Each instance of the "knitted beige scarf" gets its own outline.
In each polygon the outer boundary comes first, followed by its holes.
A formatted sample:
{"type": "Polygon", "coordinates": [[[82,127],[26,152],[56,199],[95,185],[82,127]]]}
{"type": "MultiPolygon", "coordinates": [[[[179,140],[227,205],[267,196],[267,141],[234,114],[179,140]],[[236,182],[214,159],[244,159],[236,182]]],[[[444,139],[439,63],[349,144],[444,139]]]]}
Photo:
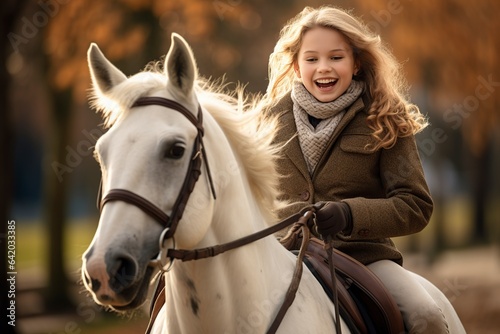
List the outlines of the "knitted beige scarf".
{"type": "Polygon", "coordinates": [[[293,112],[298,134],[299,143],[307,165],[309,173],[312,174],[316,166],[328,143],[329,139],[346,111],[346,108],[353,104],[361,94],[363,90],[363,83],[358,81],[353,80],[345,93],[333,101],[324,103],[319,101],[311,94],[307,90],[301,82],[296,81],[292,89],[291,96],[293,103],[293,112]],[[313,128],[307,116],[310,115],[321,120],[317,126],[313,128]]]}

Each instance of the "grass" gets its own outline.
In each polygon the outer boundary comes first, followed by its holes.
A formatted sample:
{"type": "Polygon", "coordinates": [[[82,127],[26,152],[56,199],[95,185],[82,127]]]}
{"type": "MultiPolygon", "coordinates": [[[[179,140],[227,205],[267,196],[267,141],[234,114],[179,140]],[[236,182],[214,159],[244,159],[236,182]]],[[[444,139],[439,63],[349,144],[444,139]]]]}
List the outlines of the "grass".
{"type": "MultiPolygon", "coordinates": [[[[22,222],[16,221],[16,262],[18,270],[22,271],[24,269],[35,267],[47,267],[48,246],[47,232],[43,225],[39,222],[22,222]]],[[[70,222],[67,227],[64,247],[65,251],[64,255],[67,267],[70,272],[77,271],[81,263],[81,257],[83,253],[89,245],[94,235],[97,223],[97,219],[84,219],[70,222]]]]}

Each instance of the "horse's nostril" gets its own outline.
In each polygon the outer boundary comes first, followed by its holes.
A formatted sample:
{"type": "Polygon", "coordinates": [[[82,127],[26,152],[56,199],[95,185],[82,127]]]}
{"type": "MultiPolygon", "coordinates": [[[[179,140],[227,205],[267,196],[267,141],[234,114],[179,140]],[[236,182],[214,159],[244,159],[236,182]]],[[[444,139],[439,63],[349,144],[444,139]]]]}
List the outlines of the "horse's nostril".
{"type": "Polygon", "coordinates": [[[91,287],[94,292],[98,291],[101,285],[101,284],[98,280],[94,279],[92,279],[91,282],[91,287]]]}
{"type": "Polygon", "coordinates": [[[136,265],[134,261],[124,257],[116,259],[115,263],[111,269],[110,276],[110,286],[114,291],[118,293],[132,285],[135,279],[136,273],[136,265]]]}
{"type": "Polygon", "coordinates": [[[111,301],[112,299],[109,295],[105,294],[104,294],[100,296],[100,300],[104,302],[111,301]]]}

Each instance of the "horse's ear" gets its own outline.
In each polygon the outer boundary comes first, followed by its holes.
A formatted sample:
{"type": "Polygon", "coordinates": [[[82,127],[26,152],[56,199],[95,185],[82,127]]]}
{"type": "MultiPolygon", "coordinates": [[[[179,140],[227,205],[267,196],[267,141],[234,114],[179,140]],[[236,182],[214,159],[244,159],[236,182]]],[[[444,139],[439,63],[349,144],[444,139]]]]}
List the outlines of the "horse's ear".
{"type": "Polygon", "coordinates": [[[179,35],[173,32],[171,39],[171,45],[168,53],[166,57],[164,66],[165,72],[169,79],[169,83],[179,90],[187,96],[191,93],[196,79],[197,73],[196,63],[194,57],[190,48],[186,41],[179,35]]]}
{"type": "Polygon", "coordinates": [[[87,53],[88,61],[89,66],[94,89],[99,89],[103,93],[105,93],[116,85],[126,80],[128,78],[107,59],[96,44],[92,43],[89,48],[87,53]]]}

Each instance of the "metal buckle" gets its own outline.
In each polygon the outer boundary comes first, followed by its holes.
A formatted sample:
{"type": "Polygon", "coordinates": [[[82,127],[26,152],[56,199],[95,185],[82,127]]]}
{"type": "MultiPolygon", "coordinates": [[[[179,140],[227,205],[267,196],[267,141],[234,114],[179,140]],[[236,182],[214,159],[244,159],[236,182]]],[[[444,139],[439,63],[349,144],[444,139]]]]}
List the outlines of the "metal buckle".
{"type": "MultiPolygon", "coordinates": [[[[163,273],[170,271],[173,265],[175,259],[167,258],[168,249],[165,245],[166,240],[164,239],[166,234],[171,228],[167,227],[161,232],[159,239],[159,253],[157,258],[151,261],[147,264],[150,266],[156,267],[163,273]]],[[[175,240],[172,236],[173,247],[171,247],[175,249],[175,240]]]]}

